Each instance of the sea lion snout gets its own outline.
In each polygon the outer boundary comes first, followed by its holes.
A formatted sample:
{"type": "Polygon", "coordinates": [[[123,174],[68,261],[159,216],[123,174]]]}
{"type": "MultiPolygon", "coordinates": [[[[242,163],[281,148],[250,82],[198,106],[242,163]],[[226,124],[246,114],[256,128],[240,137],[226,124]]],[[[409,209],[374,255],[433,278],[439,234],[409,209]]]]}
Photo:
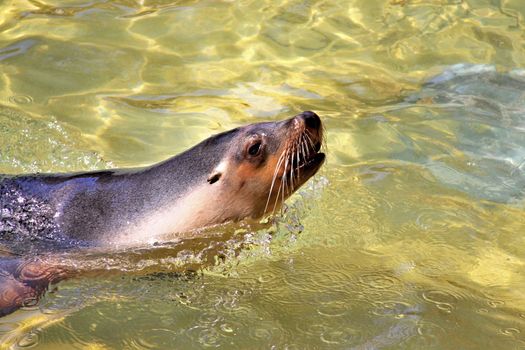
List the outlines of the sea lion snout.
{"type": "Polygon", "coordinates": [[[295,119],[301,121],[307,128],[317,130],[320,128],[321,124],[321,120],[319,116],[315,113],[311,111],[305,111],[295,117],[295,119]]]}
{"type": "Polygon", "coordinates": [[[322,143],[323,129],[321,120],[319,116],[315,113],[311,111],[305,111],[292,118],[292,122],[295,124],[295,129],[302,133],[306,133],[309,140],[308,144],[315,152],[319,152],[322,143]]]}

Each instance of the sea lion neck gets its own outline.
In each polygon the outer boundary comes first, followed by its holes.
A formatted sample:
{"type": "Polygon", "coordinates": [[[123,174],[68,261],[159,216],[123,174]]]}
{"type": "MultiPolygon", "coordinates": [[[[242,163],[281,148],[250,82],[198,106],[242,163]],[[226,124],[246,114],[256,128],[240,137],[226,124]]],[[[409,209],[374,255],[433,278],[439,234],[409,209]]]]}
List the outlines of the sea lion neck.
{"type": "Polygon", "coordinates": [[[191,148],[175,156],[171,157],[160,163],[151,166],[137,173],[137,177],[140,178],[139,183],[143,183],[142,178],[147,177],[149,182],[153,179],[161,191],[175,193],[177,198],[187,190],[199,184],[206,184],[209,175],[227,156],[231,147],[232,141],[239,132],[239,128],[217,134],[203,141],[191,148]]]}

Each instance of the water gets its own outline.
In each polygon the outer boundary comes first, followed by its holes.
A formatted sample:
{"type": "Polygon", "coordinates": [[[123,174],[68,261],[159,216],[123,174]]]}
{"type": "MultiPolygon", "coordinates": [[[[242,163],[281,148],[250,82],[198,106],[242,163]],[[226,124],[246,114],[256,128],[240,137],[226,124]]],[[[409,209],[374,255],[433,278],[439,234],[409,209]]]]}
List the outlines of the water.
{"type": "Polygon", "coordinates": [[[82,170],[150,164],[177,153],[213,133],[255,121],[283,119],[303,110],[313,110],[323,117],[327,131],[328,161],[318,177],[292,199],[279,224],[270,228],[229,228],[215,237],[173,248],[153,247],[142,252],[77,258],[80,263],[103,269],[91,276],[62,283],[38,305],[0,319],[1,348],[67,349],[72,348],[116,349],[129,348],[428,349],[525,349],[525,240],[524,236],[525,160],[525,54],[522,29],[525,6],[520,0],[418,1],[403,0],[345,1],[67,1],[12,1],[0,4],[0,102],[0,173],[82,170]]]}

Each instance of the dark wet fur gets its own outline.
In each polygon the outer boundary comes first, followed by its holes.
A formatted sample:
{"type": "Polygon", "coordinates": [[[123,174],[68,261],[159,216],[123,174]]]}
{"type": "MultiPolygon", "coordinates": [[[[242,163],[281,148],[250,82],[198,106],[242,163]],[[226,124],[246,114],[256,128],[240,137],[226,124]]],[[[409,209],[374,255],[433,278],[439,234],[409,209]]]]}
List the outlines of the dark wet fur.
{"type": "Polygon", "coordinates": [[[14,246],[26,251],[30,245],[33,249],[41,250],[91,246],[96,246],[110,233],[128,221],[132,222],[138,215],[142,215],[182,196],[195,182],[203,181],[220,159],[212,154],[225,154],[225,139],[233,136],[235,129],[204,141],[188,151],[152,167],[128,170],[101,171],[72,174],[48,174],[6,177],[0,177],[0,240],[9,246],[14,246]]]}

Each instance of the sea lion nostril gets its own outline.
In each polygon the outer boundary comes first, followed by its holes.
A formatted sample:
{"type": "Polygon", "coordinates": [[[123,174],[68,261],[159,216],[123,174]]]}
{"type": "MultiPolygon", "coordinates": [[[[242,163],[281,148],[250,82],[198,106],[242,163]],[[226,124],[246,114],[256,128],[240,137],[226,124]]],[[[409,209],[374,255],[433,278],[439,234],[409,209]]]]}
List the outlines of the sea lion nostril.
{"type": "Polygon", "coordinates": [[[319,116],[313,112],[309,111],[306,111],[302,113],[301,114],[306,126],[313,129],[318,129],[321,123],[319,116]]]}

